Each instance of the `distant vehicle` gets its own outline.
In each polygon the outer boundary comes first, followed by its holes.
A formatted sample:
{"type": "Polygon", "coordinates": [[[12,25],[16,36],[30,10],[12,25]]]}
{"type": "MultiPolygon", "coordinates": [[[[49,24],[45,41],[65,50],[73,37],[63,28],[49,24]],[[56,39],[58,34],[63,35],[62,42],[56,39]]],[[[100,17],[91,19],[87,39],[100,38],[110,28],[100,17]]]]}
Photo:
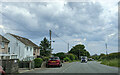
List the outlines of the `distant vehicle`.
{"type": "Polygon", "coordinates": [[[85,62],[86,64],[87,62],[87,56],[81,56],[81,63],[85,62]]]}
{"type": "Polygon", "coordinates": [[[52,66],[56,66],[61,67],[62,65],[61,61],[60,61],[59,57],[51,57],[46,64],[46,66],[47,68],[52,66]]]}
{"type": "Polygon", "coordinates": [[[88,57],[88,61],[93,61],[95,59],[89,58],[88,57]]]}
{"type": "Polygon", "coordinates": [[[5,75],[5,71],[3,69],[1,65],[0,67],[0,75],[5,75]]]}

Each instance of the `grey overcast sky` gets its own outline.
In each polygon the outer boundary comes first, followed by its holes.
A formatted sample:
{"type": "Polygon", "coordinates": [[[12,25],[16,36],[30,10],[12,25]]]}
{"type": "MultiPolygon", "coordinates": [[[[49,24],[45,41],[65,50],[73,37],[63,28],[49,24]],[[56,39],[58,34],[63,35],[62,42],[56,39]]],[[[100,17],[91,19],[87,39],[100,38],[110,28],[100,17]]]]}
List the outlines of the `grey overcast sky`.
{"type": "Polygon", "coordinates": [[[54,47],[53,53],[62,52],[67,52],[67,45],[68,44],[63,41],[64,40],[70,43],[70,48],[75,45],[79,44],[83,44],[86,46],[86,50],[90,52],[91,55],[95,54],[106,53],[105,44],[106,42],[108,45],[108,53],[117,52],[118,50],[118,0],[102,0],[94,1],[94,0],[87,2],[72,2],[64,1],[65,0],[58,2],[2,2],[2,6],[1,4],[0,7],[3,9],[0,9],[0,17],[1,15],[0,22],[0,32],[3,36],[6,33],[12,33],[20,36],[25,37],[31,40],[38,45],[39,45],[41,40],[45,37],[49,38],[49,30],[51,29],[53,33],[52,34],[52,40],[56,41],[52,44],[53,49],[54,47]],[[55,35],[58,35],[60,38],[59,38],[55,35]],[[61,38],[64,39],[62,40],[60,39],[61,38]]]}

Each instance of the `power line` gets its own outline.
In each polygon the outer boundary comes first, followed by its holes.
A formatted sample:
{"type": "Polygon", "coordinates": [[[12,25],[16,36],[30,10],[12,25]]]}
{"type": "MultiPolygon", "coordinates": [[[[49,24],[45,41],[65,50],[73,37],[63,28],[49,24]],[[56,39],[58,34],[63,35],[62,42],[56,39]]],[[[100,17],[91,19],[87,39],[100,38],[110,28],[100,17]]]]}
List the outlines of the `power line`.
{"type": "Polygon", "coordinates": [[[55,35],[65,43],[68,44],[68,42],[67,42],[60,37],[54,32],[51,32],[55,35]]]}

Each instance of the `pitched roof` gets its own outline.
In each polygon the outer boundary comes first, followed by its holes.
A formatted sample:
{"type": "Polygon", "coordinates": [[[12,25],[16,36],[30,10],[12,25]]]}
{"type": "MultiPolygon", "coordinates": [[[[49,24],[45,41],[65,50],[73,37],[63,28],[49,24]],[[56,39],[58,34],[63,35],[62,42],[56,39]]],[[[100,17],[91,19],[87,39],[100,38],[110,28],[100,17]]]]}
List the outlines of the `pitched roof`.
{"type": "Polygon", "coordinates": [[[17,35],[12,34],[8,33],[20,41],[24,44],[28,46],[39,47],[35,44],[30,40],[26,38],[18,36],[19,35],[17,35]]]}
{"type": "Polygon", "coordinates": [[[1,35],[0,36],[0,41],[3,42],[9,43],[10,41],[1,35]]]}

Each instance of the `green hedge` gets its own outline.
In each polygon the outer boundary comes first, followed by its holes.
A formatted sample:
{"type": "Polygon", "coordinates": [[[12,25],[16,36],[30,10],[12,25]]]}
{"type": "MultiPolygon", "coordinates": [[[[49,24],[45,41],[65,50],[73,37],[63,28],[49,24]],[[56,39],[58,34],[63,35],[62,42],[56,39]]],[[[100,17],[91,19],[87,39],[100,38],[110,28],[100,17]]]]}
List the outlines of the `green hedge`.
{"type": "Polygon", "coordinates": [[[71,61],[69,58],[70,57],[65,57],[63,60],[66,62],[71,61]]]}
{"type": "Polygon", "coordinates": [[[118,53],[113,53],[106,55],[103,56],[99,59],[104,60],[104,59],[109,60],[119,58],[120,58],[120,52],[118,53]]]}
{"type": "Polygon", "coordinates": [[[43,60],[40,58],[36,58],[35,60],[34,58],[35,68],[40,68],[42,64],[43,60]]]}
{"type": "Polygon", "coordinates": [[[71,61],[75,60],[75,55],[71,54],[67,55],[67,58],[68,56],[71,61]]]}

